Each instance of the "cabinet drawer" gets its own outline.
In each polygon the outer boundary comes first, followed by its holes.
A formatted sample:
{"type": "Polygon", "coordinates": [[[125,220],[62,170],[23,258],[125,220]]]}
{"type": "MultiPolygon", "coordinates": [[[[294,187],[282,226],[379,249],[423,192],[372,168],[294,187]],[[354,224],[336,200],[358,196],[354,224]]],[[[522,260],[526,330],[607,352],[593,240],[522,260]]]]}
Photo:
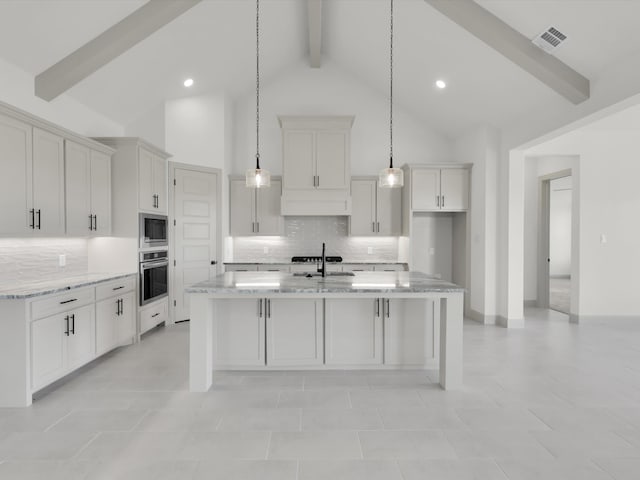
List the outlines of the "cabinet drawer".
{"type": "Polygon", "coordinates": [[[168,318],[168,301],[165,299],[150,307],[140,311],[140,333],[144,333],[162,322],[165,322],[168,318]]]}
{"type": "Polygon", "coordinates": [[[123,278],[96,286],[96,301],[98,301],[114,296],[120,295],[135,289],[135,276],[123,278]]]}
{"type": "Polygon", "coordinates": [[[61,312],[71,310],[87,304],[93,303],[95,298],[93,286],[88,288],[76,289],[60,294],[52,295],[40,300],[33,301],[31,304],[31,318],[35,319],[57,314],[61,312]]]}

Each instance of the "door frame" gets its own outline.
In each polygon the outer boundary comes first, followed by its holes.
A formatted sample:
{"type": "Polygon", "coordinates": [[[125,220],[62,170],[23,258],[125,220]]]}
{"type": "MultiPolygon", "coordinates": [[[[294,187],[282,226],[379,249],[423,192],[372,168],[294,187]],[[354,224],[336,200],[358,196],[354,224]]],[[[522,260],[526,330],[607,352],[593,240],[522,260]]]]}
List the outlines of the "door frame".
{"type": "Polygon", "coordinates": [[[169,324],[175,324],[175,295],[173,291],[173,287],[175,274],[175,209],[175,181],[177,169],[203,173],[210,173],[216,175],[216,243],[216,257],[218,260],[216,266],[216,274],[220,273],[221,266],[222,250],[222,171],[221,169],[168,161],[169,179],[169,197],[168,208],[169,230],[169,275],[168,279],[169,285],[169,324]]]}
{"type": "MultiPolygon", "coordinates": [[[[572,169],[565,169],[563,170],[538,177],[539,187],[539,212],[538,219],[539,223],[538,254],[537,283],[537,307],[542,308],[549,309],[549,269],[550,247],[550,181],[561,178],[572,176],[572,169]]],[[[571,263],[574,263],[574,256],[572,251],[571,263]]]]}

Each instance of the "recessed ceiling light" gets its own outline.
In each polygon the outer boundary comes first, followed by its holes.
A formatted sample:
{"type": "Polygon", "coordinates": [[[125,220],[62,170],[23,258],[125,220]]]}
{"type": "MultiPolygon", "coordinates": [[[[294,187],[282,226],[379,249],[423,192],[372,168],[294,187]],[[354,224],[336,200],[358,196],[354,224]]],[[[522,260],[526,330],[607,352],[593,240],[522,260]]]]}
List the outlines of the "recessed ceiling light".
{"type": "Polygon", "coordinates": [[[183,83],[185,87],[190,87],[194,84],[194,80],[190,78],[186,79],[183,83]]]}
{"type": "Polygon", "coordinates": [[[446,84],[445,81],[441,80],[437,80],[435,83],[435,84],[438,88],[442,89],[446,88],[446,84]]]}

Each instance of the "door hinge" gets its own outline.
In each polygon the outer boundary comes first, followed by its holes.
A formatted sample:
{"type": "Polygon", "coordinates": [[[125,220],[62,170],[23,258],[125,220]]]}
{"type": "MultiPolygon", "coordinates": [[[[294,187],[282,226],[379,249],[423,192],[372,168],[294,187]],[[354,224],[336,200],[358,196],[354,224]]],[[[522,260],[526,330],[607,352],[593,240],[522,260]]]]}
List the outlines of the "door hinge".
{"type": "Polygon", "coordinates": [[[174,305],[175,308],[177,306],[177,302],[175,299],[173,303],[174,305]]]}
{"type": "Polygon", "coordinates": [[[176,226],[176,220],[174,218],[173,222],[173,225],[176,226]]]}
{"type": "Polygon", "coordinates": [[[177,182],[176,184],[176,179],[173,179],[173,185],[176,186],[177,182]]]}
{"type": "Polygon", "coordinates": [[[176,265],[176,260],[174,260],[173,265],[174,263],[174,268],[176,265]]]}

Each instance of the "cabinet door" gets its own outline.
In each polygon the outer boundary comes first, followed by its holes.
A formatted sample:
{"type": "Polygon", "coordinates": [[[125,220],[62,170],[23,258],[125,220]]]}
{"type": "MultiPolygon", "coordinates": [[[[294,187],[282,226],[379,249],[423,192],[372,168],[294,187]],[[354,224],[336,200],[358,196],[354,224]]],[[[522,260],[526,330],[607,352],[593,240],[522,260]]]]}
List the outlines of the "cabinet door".
{"type": "Polygon", "coordinates": [[[2,170],[0,177],[0,224],[0,233],[18,236],[34,231],[30,228],[31,216],[29,211],[32,207],[32,126],[4,116],[0,114],[0,155],[2,170]]]}
{"type": "Polygon", "coordinates": [[[91,205],[91,214],[95,215],[94,222],[94,230],[92,234],[100,236],[110,235],[111,231],[111,156],[95,151],[91,151],[90,158],[90,183],[91,205]]]}
{"type": "Polygon", "coordinates": [[[114,348],[118,345],[118,334],[117,329],[120,297],[113,297],[101,301],[96,304],[96,355],[100,355],[114,348]]]}
{"type": "Polygon", "coordinates": [[[235,299],[216,301],[216,313],[214,323],[214,364],[220,366],[264,366],[265,362],[265,303],[263,299],[235,299]]]}
{"type": "Polygon", "coordinates": [[[325,330],[326,342],[325,363],[336,365],[351,365],[382,364],[382,306],[379,299],[326,299],[325,304],[326,313],[325,318],[325,330]]]}
{"type": "Polygon", "coordinates": [[[131,292],[121,296],[121,313],[117,318],[117,341],[118,345],[124,345],[134,343],[136,332],[136,299],[135,292],[131,292]]]}
{"type": "Polygon", "coordinates": [[[70,335],[66,337],[67,345],[67,368],[71,370],[76,368],[86,363],[95,358],[95,317],[94,304],[74,310],[70,313],[72,316],[70,320],[71,324],[71,330],[70,335]]]}
{"type": "Polygon", "coordinates": [[[271,179],[271,188],[256,189],[255,193],[256,197],[256,222],[257,220],[256,233],[259,235],[284,235],[284,225],[283,218],[280,213],[282,182],[278,180],[271,179]]]}
{"type": "Polygon", "coordinates": [[[402,219],[401,202],[402,188],[377,188],[376,206],[378,227],[376,232],[380,235],[393,236],[397,236],[401,235],[402,229],[402,219]]]}
{"type": "Polygon", "coordinates": [[[65,176],[66,198],[66,222],[68,235],[85,236],[92,234],[90,218],[91,212],[90,208],[91,196],[90,188],[91,184],[90,172],[91,160],[90,162],[91,153],[89,148],[67,140],[65,143],[65,156],[66,172],[65,176]]]}
{"type": "Polygon", "coordinates": [[[412,210],[427,211],[440,210],[440,169],[421,169],[414,169],[411,174],[412,210]]]}
{"type": "Polygon", "coordinates": [[[231,180],[229,188],[230,194],[230,214],[229,218],[230,224],[230,235],[235,236],[245,236],[254,234],[255,226],[255,189],[247,188],[243,180],[231,180]]]}
{"type": "Polygon", "coordinates": [[[268,299],[266,308],[267,364],[276,366],[297,365],[303,366],[312,365],[319,365],[323,363],[323,323],[322,300],[306,299],[268,299]]]}
{"type": "Polygon", "coordinates": [[[153,155],[153,193],[157,195],[156,200],[156,205],[155,209],[160,213],[167,213],[167,164],[165,160],[157,155],[153,155]]]}
{"type": "Polygon", "coordinates": [[[65,318],[67,314],[63,313],[31,322],[31,372],[32,388],[36,390],[57,379],[65,373],[65,367],[66,325],[65,318]]]}
{"type": "Polygon", "coordinates": [[[284,131],[283,180],[283,188],[288,189],[313,189],[315,185],[315,136],[313,131],[296,130],[284,131]]]}
{"type": "Polygon", "coordinates": [[[155,204],[154,177],[153,167],[154,155],[150,152],[142,148],[138,148],[138,170],[139,206],[140,210],[143,210],[151,212],[156,212],[155,204]]]}
{"type": "Polygon", "coordinates": [[[465,169],[441,169],[441,210],[452,211],[468,210],[469,188],[469,170],[465,169]]]}
{"type": "Polygon", "coordinates": [[[317,188],[324,189],[347,189],[350,176],[347,163],[347,156],[349,149],[347,132],[341,131],[318,131],[316,139],[316,158],[317,188]]]}
{"type": "Polygon", "coordinates": [[[352,213],[349,219],[350,236],[368,236],[375,235],[377,230],[376,217],[376,180],[352,180],[351,184],[352,204],[352,213]]]}
{"type": "Polygon", "coordinates": [[[36,225],[35,232],[46,235],[65,235],[65,214],[64,183],[65,179],[64,168],[64,138],[34,127],[33,132],[33,207],[35,211],[36,225]]]}
{"type": "Polygon", "coordinates": [[[425,364],[433,366],[437,363],[439,331],[438,326],[434,321],[434,304],[433,300],[417,299],[384,299],[384,315],[385,365],[403,365],[424,366],[425,364]]]}

